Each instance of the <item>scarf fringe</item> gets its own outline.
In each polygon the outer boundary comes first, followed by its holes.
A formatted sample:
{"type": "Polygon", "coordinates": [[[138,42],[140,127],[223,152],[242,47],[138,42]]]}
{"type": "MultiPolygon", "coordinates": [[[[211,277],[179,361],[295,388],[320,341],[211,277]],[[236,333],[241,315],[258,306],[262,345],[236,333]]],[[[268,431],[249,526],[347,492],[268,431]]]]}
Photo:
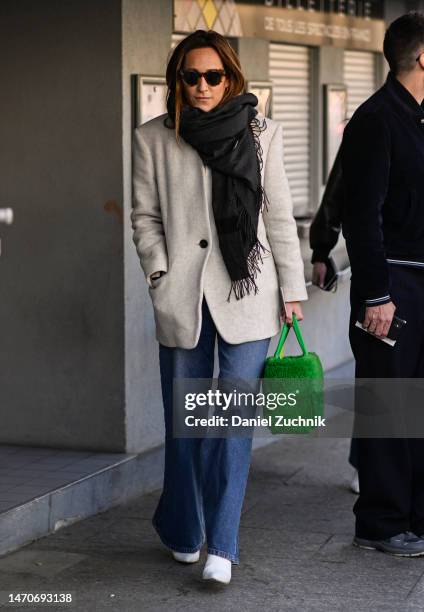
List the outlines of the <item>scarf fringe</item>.
{"type": "MultiPolygon", "coordinates": [[[[233,292],[237,300],[241,299],[252,292],[256,295],[259,290],[255,281],[258,273],[260,273],[260,268],[259,264],[263,264],[262,254],[271,251],[262,244],[257,237],[257,231],[247,210],[243,205],[236,191],[235,190],[234,195],[236,208],[238,212],[237,227],[244,235],[245,240],[253,245],[247,259],[248,276],[242,279],[232,281],[229,293],[226,302],[230,302],[231,295],[233,292]]],[[[260,141],[259,136],[267,127],[265,117],[261,123],[256,117],[251,120],[251,126],[255,147],[257,162],[258,180],[257,199],[259,212],[262,212],[265,207],[268,212],[268,206],[269,202],[261,183],[261,173],[263,166],[263,150],[260,141]]]]}
{"type": "Polygon", "coordinates": [[[259,290],[256,283],[257,274],[261,271],[259,264],[263,264],[262,254],[270,251],[261,243],[257,237],[250,218],[245,209],[243,208],[238,219],[238,223],[251,241],[252,237],[255,241],[246,260],[248,271],[248,276],[242,279],[232,281],[229,293],[226,302],[230,302],[231,295],[233,292],[237,300],[242,299],[245,295],[249,295],[253,291],[256,296],[259,290]]]}
{"type": "Polygon", "coordinates": [[[262,254],[266,251],[270,252],[258,239],[253,246],[251,250],[247,259],[247,264],[250,276],[256,279],[257,274],[261,271],[259,266],[259,262],[263,264],[262,254]]]}
{"type": "MultiPolygon", "coordinates": [[[[237,194],[235,194],[238,212],[237,229],[241,230],[244,234],[246,241],[249,241],[251,243],[255,243],[249,256],[251,258],[251,252],[258,248],[258,256],[260,259],[261,263],[263,263],[260,252],[261,251],[270,253],[271,251],[261,244],[257,237],[257,231],[252,222],[252,220],[245,207],[242,206],[237,194]],[[261,247],[257,247],[258,244],[261,247]]],[[[249,258],[248,261],[249,264],[249,258]]]]}
{"type": "Polygon", "coordinates": [[[245,295],[249,294],[253,289],[255,294],[259,291],[254,280],[250,277],[246,277],[246,278],[234,281],[231,282],[231,286],[230,291],[227,298],[227,302],[230,302],[230,296],[233,291],[237,300],[242,299],[245,295]]]}
{"type": "Polygon", "coordinates": [[[256,279],[257,275],[260,271],[259,262],[263,263],[261,252],[267,250],[258,239],[247,258],[247,264],[249,273],[247,277],[236,281],[232,281],[229,293],[227,298],[227,302],[230,302],[231,295],[233,292],[237,300],[241,299],[246,295],[250,295],[253,290],[255,295],[258,293],[259,289],[256,283],[256,279]]]}

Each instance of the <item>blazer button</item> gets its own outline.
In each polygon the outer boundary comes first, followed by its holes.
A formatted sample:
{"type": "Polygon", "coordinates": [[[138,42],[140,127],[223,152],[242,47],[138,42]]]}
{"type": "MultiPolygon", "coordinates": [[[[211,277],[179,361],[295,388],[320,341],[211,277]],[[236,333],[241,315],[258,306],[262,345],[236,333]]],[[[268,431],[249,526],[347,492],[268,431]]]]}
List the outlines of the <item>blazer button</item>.
{"type": "Polygon", "coordinates": [[[204,239],[202,239],[201,241],[200,239],[199,246],[202,248],[206,248],[208,245],[208,241],[204,239]]]}

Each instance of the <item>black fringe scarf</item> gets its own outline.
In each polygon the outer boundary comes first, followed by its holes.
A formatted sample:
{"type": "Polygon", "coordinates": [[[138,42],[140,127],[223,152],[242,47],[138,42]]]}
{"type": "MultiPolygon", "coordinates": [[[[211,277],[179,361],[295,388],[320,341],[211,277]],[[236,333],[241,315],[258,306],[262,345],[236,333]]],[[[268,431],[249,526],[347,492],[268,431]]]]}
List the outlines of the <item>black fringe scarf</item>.
{"type": "MultiPolygon", "coordinates": [[[[260,122],[256,115],[257,97],[249,93],[234,97],[224,104],[208,112],[192,107],[184,107],[181,114],[180,134],[184,140],[196,149],[204,163],[212,169],[212,205],[221,253],[231,280],[231,286],[227,299],[228,303],[233,292],[237,300],[253,292],[258,293],[256,278],[260,270],[259,263],[263,264],[262,253],[267,250],[258,239],[257,234],[259,215],[267,204],[267,199],[261,183],[262,153],[259,135],[266,127],[266,121],[260,122]]],[[[172,98],[168,103],[168,115],[173,119],[172,98]]]]}

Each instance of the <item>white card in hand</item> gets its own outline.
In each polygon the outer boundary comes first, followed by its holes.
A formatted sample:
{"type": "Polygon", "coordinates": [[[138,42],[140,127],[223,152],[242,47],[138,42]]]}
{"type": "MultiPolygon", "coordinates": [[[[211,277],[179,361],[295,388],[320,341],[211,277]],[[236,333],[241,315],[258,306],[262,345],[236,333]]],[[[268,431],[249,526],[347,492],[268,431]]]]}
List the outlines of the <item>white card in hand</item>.
{"type": "Polygon", "coordinates": [[[387,337],[385,338],[377,336],[366,329],[362,327],[362,323],[358,321],[355,324],[355,326],[361,329],[365,332],[377,339],[388,344],[393,347],[396,343],[396,341],[388,338],[387,337]]]}

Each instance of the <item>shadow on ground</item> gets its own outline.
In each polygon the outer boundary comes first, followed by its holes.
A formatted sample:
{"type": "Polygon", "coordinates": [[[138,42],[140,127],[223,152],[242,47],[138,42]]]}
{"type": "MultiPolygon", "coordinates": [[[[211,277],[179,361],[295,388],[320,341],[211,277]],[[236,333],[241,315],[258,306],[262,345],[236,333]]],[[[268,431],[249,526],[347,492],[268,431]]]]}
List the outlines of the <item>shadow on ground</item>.
{"type": "MultiPolygon", "coordinates": [[[[347,463],[348,439],[316,439],[299,436],[286,438],[255,452],[243,512],[240,534],[240,566],[233,566],[233,580],[228,587],[213,586],[200,580],[204,552],[200,563],[190,566],[175,563],[159,541],[149,521],[158,499],[158,492],[143,496],[129,504],[115,508],[71,526],[0,559],[0,589],[4,601],[7,592],[72,592],[74,602],[66,607],[51,605],[39,609],[57,610],[138,612],[168,610],[245,610],[353,612],[416,610],[424,610],[424,559],[401,559],[371,551],[361,551],[352,547],[353,523],[352,506],[356,498],[347,488],[353,472],[347,463]]],[[[13,607],[6,605],[4,609],[36,609],[30,606],[13,607]]]]}

